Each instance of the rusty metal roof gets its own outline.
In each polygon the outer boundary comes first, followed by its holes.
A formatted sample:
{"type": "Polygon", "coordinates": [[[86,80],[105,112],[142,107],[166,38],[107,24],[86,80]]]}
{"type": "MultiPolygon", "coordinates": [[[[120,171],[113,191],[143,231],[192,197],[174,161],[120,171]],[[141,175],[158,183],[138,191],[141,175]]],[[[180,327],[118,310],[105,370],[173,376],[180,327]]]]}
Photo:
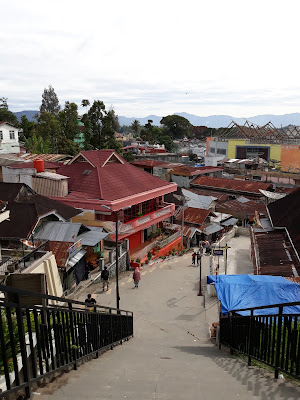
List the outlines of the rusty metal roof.
{"type": "MultiPolygon", "coordinates": [[[[196,208],[188,207],[188,208],[184,210],[184,221],[188,223],[199,225],[202,225],[205,221],[210,215],[215,215],[209,210],[196,208]]],[[[178,215],[177,219],[181,221],[182,216],[182,212],[178,215]]]]}
{"type": "Polygon", "coordinates": [[[70,158],[70,156],[63,154],[41,154],[23,153],[19,153],[18,156],[20,159],[34,161],[34,160],[39,159],[46,161],[53,162],[68,159],[66,158],[70,158]]]}
{"type": "MultiPolygon", "coordinates": [[[[254,231],[253,234],[257,250],[260,268],[258,272],[263,275],[270,275],[288,277],[298,276],[300,273],[300,266],[293,248],[284,231],[254,231]]],[[[255,269],[253,273],[257,273],[255,269]]]]}
{"type": "Polygon", "coordinates": [[[69,248],[75,243],[71,242],[64,242],[53,241],[49,242],[49,247],[50,251],[54,254],[56,261],[58,267],[64,268],[66,265],[69,255],[69,248]]]}
{"type": "Polygon", "coordinates": [[[189,176],[204,175],[210,173],[223,171],[223,168],[217,167],[208,167],[210,166],[205,167],[201,167],[183,166],[179,166],[174,168],[173,167],[172,174],[177,175],[185,176],[189,176]]]}
{"type": "MultiPolygon", "coordinates": [[[[221,211],[231,214],[235,212],[254,215],[256,210],[258,212],[265,213],[266,211],[266,206],[261,202],[253,201],[255,200],[246,199],[246,201],[240,201],[240,199],[235,199],[237,200],[233,200],[225,202],[219,205],[217,203],[216,208],[217,211],[221,211]]],[[[244,199],[243,196],[242,199],[244,199]]]]}
{"type": "Polygon", "coordinates": [[[220,190],[228,192],[241,192],[250,194],[261,195],[259,189],[266,190],[271,189],[272,185],[268,183],[250,181],[233,179],[203,176],[201,177],[196,177],[190,184],[191,186],[205,188],[212,188],[216,190],[220,190]]]}

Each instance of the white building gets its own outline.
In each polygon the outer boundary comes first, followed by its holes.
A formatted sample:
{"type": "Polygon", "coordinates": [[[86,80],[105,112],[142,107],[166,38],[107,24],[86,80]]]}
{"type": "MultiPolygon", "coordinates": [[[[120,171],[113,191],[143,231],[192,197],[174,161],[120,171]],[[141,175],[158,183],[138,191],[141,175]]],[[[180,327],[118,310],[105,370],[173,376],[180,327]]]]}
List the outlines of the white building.
{"type": "Polygon", "coordinates": [[[0,121],[0,153],[20,153],[19,137],[19,133],[18,128],[7,122],[0,121]]]}

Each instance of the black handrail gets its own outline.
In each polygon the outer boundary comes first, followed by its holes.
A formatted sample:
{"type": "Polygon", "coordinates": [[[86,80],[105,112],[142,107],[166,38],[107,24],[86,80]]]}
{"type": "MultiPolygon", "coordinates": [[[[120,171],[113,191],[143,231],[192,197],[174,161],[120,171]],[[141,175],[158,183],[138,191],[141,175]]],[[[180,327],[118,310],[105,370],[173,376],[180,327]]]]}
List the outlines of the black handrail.
{"type": "Polygon", "coordinates": [[[275,378],[278,378],[280,371],[300,380],[300,313],[288,314],[284,314],[284,307],[300,306],[300,300],[299,302],[286,303],[255,307],[229,311],[229,315],[220,317],[220,344],[228,345],[232,354],[234,350],[240,353],[245,354],[248,358],[248,365],[251,365],[252,358],[273,368],[275,372],[275,378]],[[278,313],[270,315],[255,315],[255,310],[270,309],[278,308],[278,313]],[[245,316],[236,314],[242,311],[250,311],[250,316],[245,316]]]}
{"type": "Polygon", "coordinates": [[[133,336],[133,312],[97,305],[93,305],[83,302],[0,285],[0,292],[4,293],[5,297],[0,299],[0,390],[0,399],[21,391],[25,398],[30,398],[32,384],[46,377],[69,367],[77,368],[78,362],[94,356],[98,357],[101,352],[110,349],[133,336]]]}

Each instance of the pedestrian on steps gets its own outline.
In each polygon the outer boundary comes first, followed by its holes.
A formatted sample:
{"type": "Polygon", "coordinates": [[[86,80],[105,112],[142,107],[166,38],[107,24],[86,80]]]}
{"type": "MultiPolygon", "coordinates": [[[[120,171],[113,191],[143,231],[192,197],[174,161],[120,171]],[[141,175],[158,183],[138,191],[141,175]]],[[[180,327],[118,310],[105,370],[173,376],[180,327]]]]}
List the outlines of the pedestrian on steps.
{"type": "Polygon", "coordinates": [[[135,284],[134,288],[138,288],[140,279],[141,279],[140,272],[138,267],[136,267],[133,274],[134,286],[135,284]]]}
{"type": "Polygon", "coordinates": [[[105,287],[106,287],[106,291],[108,291],[109,287],[109,271],[108,271],[106,266],[105,266],[103,271],[101,273],[101,277],[103,284],[103,291],[105,291],[105,287]]]}
{"type": "Polygon", "coordinates": [[[192,264],[195,265],[196,256],[196,252],[194,251],[192,255],[192,264]]]}

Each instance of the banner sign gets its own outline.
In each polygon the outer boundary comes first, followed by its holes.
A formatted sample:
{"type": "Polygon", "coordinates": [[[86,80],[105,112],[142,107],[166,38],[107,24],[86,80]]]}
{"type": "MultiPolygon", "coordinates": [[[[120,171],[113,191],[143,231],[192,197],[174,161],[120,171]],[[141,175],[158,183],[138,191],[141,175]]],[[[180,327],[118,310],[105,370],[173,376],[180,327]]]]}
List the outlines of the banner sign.
{"type": "Polygon", "coordinates": [[[69,249],[69,258],[75,253],[77,253],[80,249],[81,251],[82,245],[82,239],[80,239],[80,240],[73,244],[69,249]]]}

